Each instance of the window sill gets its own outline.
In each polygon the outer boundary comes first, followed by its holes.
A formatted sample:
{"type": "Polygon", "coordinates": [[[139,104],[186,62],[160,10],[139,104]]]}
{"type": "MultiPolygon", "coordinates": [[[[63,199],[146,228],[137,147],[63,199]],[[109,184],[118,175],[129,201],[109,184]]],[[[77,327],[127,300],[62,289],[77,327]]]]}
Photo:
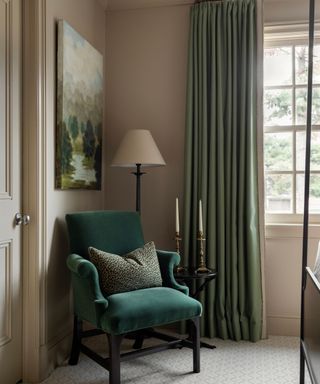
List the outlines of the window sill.
{"type": "MultiPolygon", "coordinates": [[[[290,239],[291,238],[303,238],[303,224],[283,223],[266,223],[265,229],[266,239],[270,239],[279,238],[283,239],[286,238],[290,239]]],[[[309,224],[308,235],[309,233],[309,239],[320,239],[320,224],[309,224]]]]}

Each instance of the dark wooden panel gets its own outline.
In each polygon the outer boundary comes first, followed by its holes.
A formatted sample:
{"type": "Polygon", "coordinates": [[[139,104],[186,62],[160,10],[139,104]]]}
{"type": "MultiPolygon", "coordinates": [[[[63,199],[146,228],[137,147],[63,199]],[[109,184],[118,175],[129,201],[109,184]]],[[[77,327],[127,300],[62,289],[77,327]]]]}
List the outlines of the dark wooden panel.
{"type": "Polygon", "coordinates": [[[311,268],[307,268],[307,276],[305,292],[304,319],[304,339],[303,344],[308,367],[314,384],[320,383],[320,284],[310,269],[311,268]]]}

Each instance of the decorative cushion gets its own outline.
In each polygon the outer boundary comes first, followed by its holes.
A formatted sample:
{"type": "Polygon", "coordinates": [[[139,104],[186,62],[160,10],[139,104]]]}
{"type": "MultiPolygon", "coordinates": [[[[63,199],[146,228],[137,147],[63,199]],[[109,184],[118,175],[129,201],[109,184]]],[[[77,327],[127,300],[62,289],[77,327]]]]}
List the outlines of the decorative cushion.
{"type": "Polygon", "coordinates": [[[91,261],[96,267],[99,273],[100,283],[102,289],[106,295],[110,295],[116,293],[126,292],[146,288],[162,286],[162,279],[156,250],[153,242],[150,242],[142,247],[122,256],[105,252],[89,246],[89,256],[91,261]]]}

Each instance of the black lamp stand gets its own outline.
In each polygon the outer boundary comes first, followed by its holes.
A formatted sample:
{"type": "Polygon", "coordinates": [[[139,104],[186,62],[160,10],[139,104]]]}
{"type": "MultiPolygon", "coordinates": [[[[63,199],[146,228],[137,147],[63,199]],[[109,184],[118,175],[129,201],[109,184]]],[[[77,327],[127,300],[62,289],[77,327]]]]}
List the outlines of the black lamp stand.
{"type": "Polygon", "coordinates": [[[145,174],[145,172],[141,172],[141,164],[136,164],[137,170],[136,168],[136,172],[132,172],[132,174],[136,176],[136,210],[140,215],[141,213],[141,186],[140,182],[141,176],[145,174]]]}

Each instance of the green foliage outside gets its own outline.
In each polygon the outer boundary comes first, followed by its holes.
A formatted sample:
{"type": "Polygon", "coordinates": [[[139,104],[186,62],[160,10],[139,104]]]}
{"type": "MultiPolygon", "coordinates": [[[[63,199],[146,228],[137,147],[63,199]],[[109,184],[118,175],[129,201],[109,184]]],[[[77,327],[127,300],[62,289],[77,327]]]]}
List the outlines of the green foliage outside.
{"type": "Polygon", "coordinates": [[[278,91],[273,91],[265,92],[264,102],[265,104],[266,115],[265,124],[271,124],[275,121],[278,121],[284,117],[288,117],[288,121],[291,119],[292,109],[291,105],[292,101],[292,97],[291,93],[286,90],[282,90],[278,91]]]}
{"type": "MultiPolygon", "coordinates": [[[[302,171],[304,167],[305,155],[305,136],[300,133],[295,134],[287,128],[281,132],[281,126],[290,126],[294,124],[302,126],[306,126],[307,96],[308,62],[308,48],[304,46],[295,46],[292,51],[294,55],[295,64],[294,83],[296,87],[292,85],[293,78],[288,76],[288,81],[279,77],[279,73],[268,72],[267,82],[275,86],[266,89],[264,94],[265,120],[265,126],[279,126],[279,133],[266,133],[264,147],[266,178],[266,195],[269,204],[273,204],[271,210],[283,210],[289,212],[292,198],[293,179],[294,163],[298,171],[302,171]],[[294,162],[294,152],[296,157],[294,162]]],[[[311,156],[311,171],[320,169],[320,131],[313,131],[312,135],[311,156]]],[[[312,125],[320,125],[320,86],[314,85],[313,90],[312,125]]],[[[313,200],[313,208],[318,211],[316,198],[320,198],[320,175],[311,174],[310,185],[310,196],[313,200]]],[[[273,63],[277,62],[277,56],[292,57],[289,49],[285,46],[283,52],[280,46],[273,49],[267,48],[267,57],[274,57],[273,63]]],[[[315,46],[314,55],[314,83],[318,84],[320,80],[320,46],[315,46]]],[[[296,182],[296,196],[301,205],[303,196],[303,174],[298,174],[296,182]]],[[[284,63],[290,73],[294,68],[290,67],[290,60],[284,63]]],[[[282,71],[283,76],[287,76],[286,71],[282,71]]]]}
{"type": "Polygon", "coordinates": [[[310,194],[315,197],[319,198],[320,196],[320,178],[317,176],[311,176],[310,181],[310,194]]]}
{"type": "Polygon", "coordinates": [[[266,189],[267,195],[273,196],[284,197],[290,197],[291,189],[291,176],[284,175],[280,175],[276,174],[277,175],[268,176],[266,180],[266,189]]]}
{"type": "Polygon", "coordinates": [[[312,143],[311,151],[311,155],[312,163],[313,164],[317,166],[320,166],[320,144],[318,143],[312,143]]]}
{"type": "Polygon", "coordinates": [[[265,153],[265,170],[292,170],[292,143],[289,135],[289,141],[287,136],[282,136],[275,134],[266,134],[265,137],[264,149],[265,153]]]}
{"type": "MultiPolygon", "coordinates": [[[[280,137],[280,135],[270,134],[265,134],[265,141],[264,149],[265,153],[265,170],[282,171],[291,171],[293,166],[292,151],[292,141],[286,137],[280,137]]],[[[291,190],[291,176],[274,174],[276,175],[269,175],[266,180],[266,192],[268,196],[290,196],[291,190]]],[[[311,150],[311,167],[314,169],[320,169],[320,143],[316,140],[317,138],[314,133],[311,150]]],[[[320,197],[320,177],[315,176],[311,176],[310,191],[311,195],[315,197],[320,197]]],[[[304,160],[304,150],[302,156],[304,160]]]]}
{"type": "MultiPolygon", "coordinates": [[[[306,124],[307,94],[307,89],[297,90],[296,102],[297,124],[306,124]]],[[[312,123],[315,124],[320,124],[320,90],[316,88],[313,89],[312,110],[312,123]]]]}

